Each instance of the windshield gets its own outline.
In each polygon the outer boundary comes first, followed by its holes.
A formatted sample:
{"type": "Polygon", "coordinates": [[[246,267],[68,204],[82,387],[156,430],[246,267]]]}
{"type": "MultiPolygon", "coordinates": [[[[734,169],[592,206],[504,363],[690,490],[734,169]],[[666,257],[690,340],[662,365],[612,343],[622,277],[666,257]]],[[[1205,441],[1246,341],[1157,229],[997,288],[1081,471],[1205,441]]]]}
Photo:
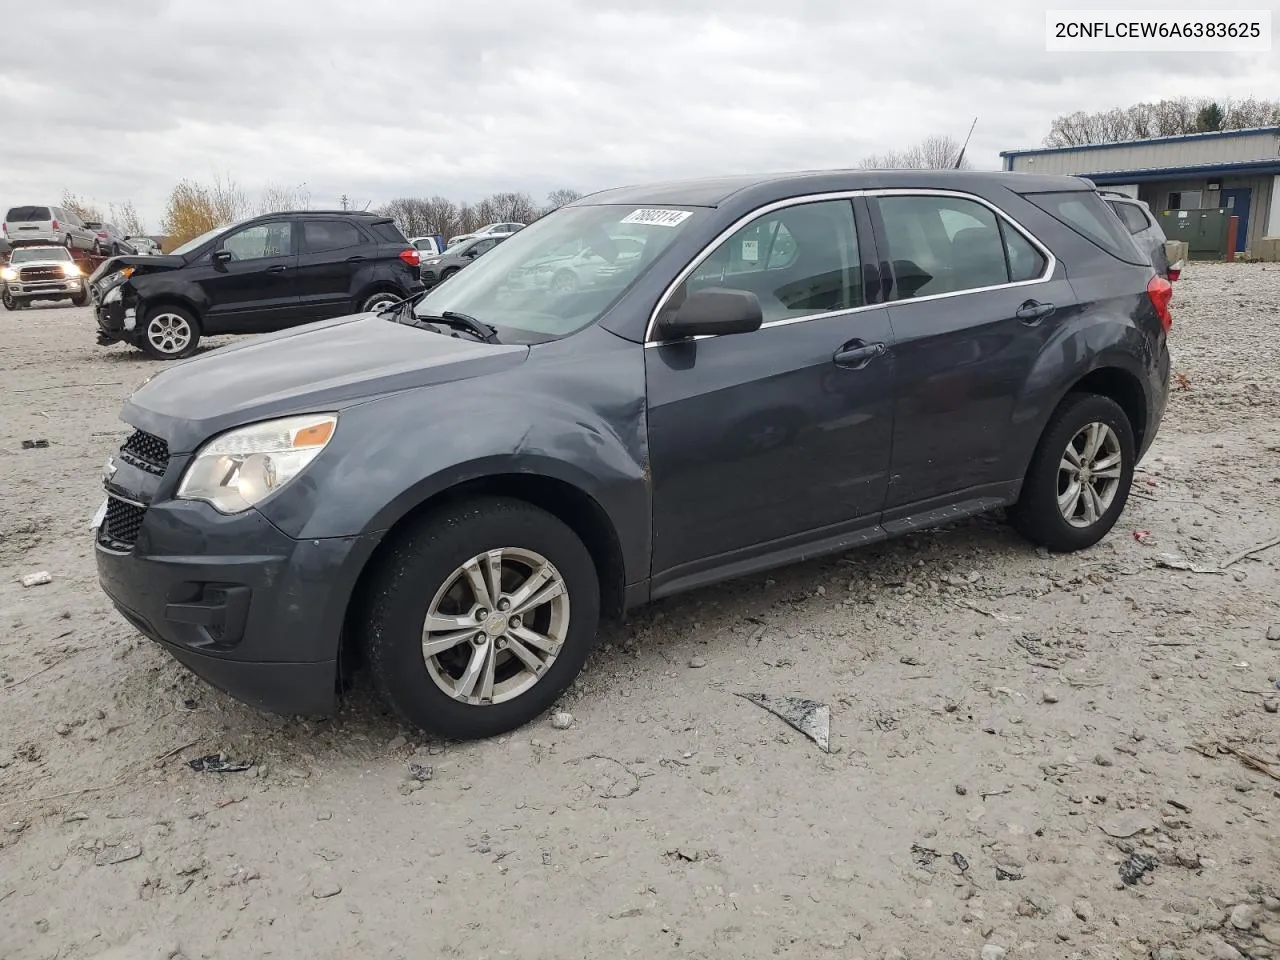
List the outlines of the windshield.
{"type": "Polygon", "coordinates": [[[417,317],[441,316],[445,311],[466,314],[497,328],[503,342],[541,342],[567,336],[595,322],[664,250],[701,215],[696,211],[682,208],[638,209],[632,205],[565,206],[514,234],[454,276],[432,288],[414,309],[417,317]]]}
{"type": "Polygon", "coordinates": [[[171,251],[170,255],[182,256],[192,252],[216,236],[237,226],[244,221],[227,224],[216,227],[185,243],[171,251]]]}
{"type": "Polygon", "coordinates": [[[19,263],[41,261],[71,261],[72,257],[69,251],[63,247],[29,248],[18,247],[11,252],[10,263],[19,263]]]}

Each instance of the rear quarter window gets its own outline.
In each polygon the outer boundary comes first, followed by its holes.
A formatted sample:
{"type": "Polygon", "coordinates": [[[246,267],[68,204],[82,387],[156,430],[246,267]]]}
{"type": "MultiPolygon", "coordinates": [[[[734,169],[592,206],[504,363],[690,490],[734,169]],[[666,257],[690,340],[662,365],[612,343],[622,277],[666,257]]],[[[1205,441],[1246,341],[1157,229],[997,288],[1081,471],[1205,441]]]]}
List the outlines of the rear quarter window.
{"type": "Polygon", "coordinates": [[[1088,190],[1025,194],[1024,198],[1073,231],[1121,261],[1136,265],[1145,265],[1146,261],[1115,214],[1107,208],[1107,204],[1094,192],[1088,190]]]}
{"type": "Polygon", "coordinates": [[[1119,202],[1111,202],[1110,205],[1131,234],[1138,234],[1149,228],[1150,224],[1144,212],[1134,204],[1119,202]]]}
{"type": "Polygon", "coordinates": [[[38,206],[19,206],[9,210],[5,218],[7,222],[27,222],[48,221],[53,219],[49,208],[38,206]]]}
{"type": "Polygon", "coordinates": [[[408,245],[408,240],[392,220],[383,220],[374,222],[368,226],[380,242],[408,245]]]}

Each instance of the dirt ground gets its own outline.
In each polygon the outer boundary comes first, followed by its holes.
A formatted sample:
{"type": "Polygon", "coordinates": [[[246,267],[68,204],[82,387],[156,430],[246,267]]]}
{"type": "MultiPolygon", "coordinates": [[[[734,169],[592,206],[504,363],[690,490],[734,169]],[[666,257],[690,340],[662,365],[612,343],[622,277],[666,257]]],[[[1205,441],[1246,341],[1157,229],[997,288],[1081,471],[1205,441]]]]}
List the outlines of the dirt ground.
{"type": "Polygon", "coordinates": [[[576,719],[561,731],[546,718],[506,738],[465,746],[432,742],[399,727],[363,689],[330,722],[262,715],[201,684],[125,624],[97,588],[88,523],[100,499],[100,468],[129,431],[116,417],[123,398],[158,367],[130,349],[97,347],[89,311],[51,306],[0,315],[0,568],[0,958],[561,958],[584,957],[1005,958],[1280,957],[1280,700],[1280,548],[1235,558],[1280,533],[1280,266],[1195,264],[1176,287],[1173,346],[1180,385],[1122,522],[1098,548],[1067,558],[1035,552],[993,517],[664,601],[607,630],[599,651],[563,705],[576,719]],[[736,693],[806,696],[831,705],[830,754],[736,693]],[[216,752],[252,766],[236,773],[195,772],[187,761],[216,752]],[[24,589],[20,576],[48,570],[53,582],[24,589]]]}

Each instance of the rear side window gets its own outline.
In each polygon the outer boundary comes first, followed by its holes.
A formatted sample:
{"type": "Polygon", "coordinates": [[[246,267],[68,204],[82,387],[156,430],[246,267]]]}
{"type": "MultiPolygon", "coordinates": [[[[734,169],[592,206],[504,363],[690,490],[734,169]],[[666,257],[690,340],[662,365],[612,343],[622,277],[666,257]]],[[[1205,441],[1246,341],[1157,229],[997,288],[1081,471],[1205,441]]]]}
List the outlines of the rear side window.
{"type": "Polygon", "coordinates": [[[392,220],[379,220],[370,224],[370,229],[381,242],[408,245],[407,239],[392,220]]]}
{"type": "Polygon", "coordinates": [[[6,216],[6,222],[27,222],[50,221],[53,217],[49,207],[35,206],[19,206],[9,210],[6,216]]]}
{"type": "Polygon", "coordinates": [[[1146,260],[1137,249],[1127,233],[1096,192],[1089,191],[1024,194],[1027,200],[1092,243],[1120,260],[1137,265],[1145,265],[1146,260]]]}
{"type": "Polygon", "coordinates": [[[891,196],[874,199],[885,227],[885,239],[896,277],[898,299],[939,295],[1002,285],[1014,280],[1034,279],[1044,271],[1045,260],[1025,238],[1002,223],[993,211],[981,203],[963,198],[935,196],[891,196]]]}
{"type": "Polygon", "coordinates": [[[309,220],[303,222],[303,252],[316,253],[358,246],[364,242],[364,237],[355,225],[347,221],[315,221],[309,220]]]}
{"type": "Polygon", "coordinates": [[[1111,207],[1131,234],[1138,234],[1149,228],[1150,224],[1146,216],[1140,208],[1133,204],[1118,202],[1111,202],[1111,207]]]}

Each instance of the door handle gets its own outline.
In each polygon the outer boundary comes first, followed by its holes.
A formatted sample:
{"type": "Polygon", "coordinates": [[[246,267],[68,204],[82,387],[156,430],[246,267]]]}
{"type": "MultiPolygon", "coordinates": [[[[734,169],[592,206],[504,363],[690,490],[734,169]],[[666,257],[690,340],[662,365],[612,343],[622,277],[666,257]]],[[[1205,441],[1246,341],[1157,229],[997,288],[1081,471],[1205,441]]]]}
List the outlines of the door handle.
{"type": "Polygon", "coordinates": [[[277,274],[285,272],[289,268],[285,265],[274,265],[268,268],[267,272],[277,274]]]}
{"type": "Polygon", "coordinates": [[[1033,300],[1028,300],[1017,309],[1016,316],[1022,321],[1030,325],[1034,325],[1054,312],[1056,308],[1053,304],[1040,302],[1033,300]]]}
{"type": "Polygon", "coordinates": [[[347,258],[345,262],[349,263],[353,263],[362,262],[366,260],[365,256],[358,255],[354,255],[347,258]]]}
{"type": "Polygon", "coordinates": [[[849,369],[861,369],[877,357],[882,355],[886,349],[884,343],[866,344],[858,339],[841,347],[833,356],[834,363],[838,366],[849,369]]]}

